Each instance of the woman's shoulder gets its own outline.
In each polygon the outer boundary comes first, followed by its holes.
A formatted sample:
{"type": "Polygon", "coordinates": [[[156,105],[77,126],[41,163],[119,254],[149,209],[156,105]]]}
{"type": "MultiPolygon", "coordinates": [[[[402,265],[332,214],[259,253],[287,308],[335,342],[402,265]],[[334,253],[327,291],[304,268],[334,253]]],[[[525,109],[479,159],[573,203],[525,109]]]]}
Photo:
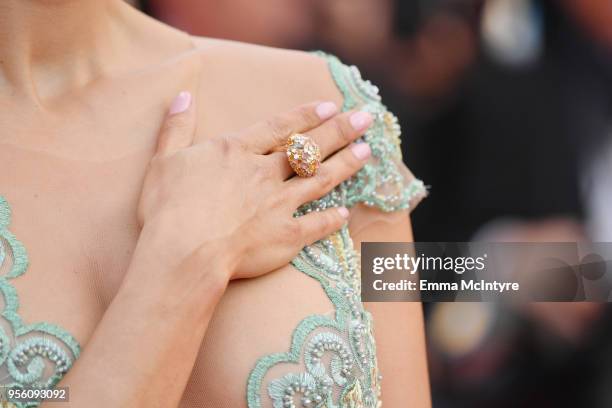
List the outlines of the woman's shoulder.
{"type": "Polygon", "coordinates": [[[218,85],[232,90],[234,94],[251,98],[256,95],[259,104],[269,105],[273,113],[284,108],[289,109],[299,104],[315,100],[328,99],[341,103],[343,98],[332,77],[327,60],[318,53],[276,48],[227,40],[198,37],[192,37],[195,48],[201,63],[201,84],[205,87],[210,85],[209,79],[214,78],[218,85]]]}
{"type": "Polygon", "coordinates": [[[201,80],[200,85],[201,99],[209,103],[203,110],[203,121],[216,132],[226,130],[221,124],[231,123],[234,131],[304,103],[326,100],[334,101],[345,110],[354,109],[366,110],[374,116],[374,124],[362,138],[371,145],[373,153],[371,163],[361,171],[347,189],[347,206],[363,203],[387,211],[412,208],[426,193],[423,183],[415,178],[402,162],[400,143],[400,129],[397,118],[388,110],[380,98],[378,88],[363,78],[356,67],[346,65],[334,56],[318,52],[293,51],[224,40],[213,40],[205,38],[194,38],[194,43],[201,62],[201,80]],[[219,127],[213,127],[214,123],[219,123],[219,127]],[[209,97],[214,94],[215,100],[209,97]]]}
{"type": "Polygon", "coordinates": [[[326,77],[326,60],[316,53],[305,51],[279,48],[231,40],[192,36],[191,38],[195,49],[203,58],[212,57],[219,59],[219,62],[226,64],[236,64],[252,73],[280,76],[288,76],[309,81],[316,79],[324,81],[326,77]]]}

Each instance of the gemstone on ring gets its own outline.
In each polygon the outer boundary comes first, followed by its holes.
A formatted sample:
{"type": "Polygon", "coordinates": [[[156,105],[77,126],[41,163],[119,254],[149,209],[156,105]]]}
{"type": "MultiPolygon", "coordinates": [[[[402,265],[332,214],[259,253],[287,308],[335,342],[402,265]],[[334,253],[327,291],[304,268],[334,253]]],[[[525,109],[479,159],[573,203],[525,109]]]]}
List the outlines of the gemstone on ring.
{"type": "Polygon", "coordinates": [[[320,165],[321,159],[321,154],[319,146],[307,135],[297,133],[292,135],[287,139],[286,146],[286,152],[289,163],[292,168],[299,177],[311,177],[315,175],[320,165]]]}

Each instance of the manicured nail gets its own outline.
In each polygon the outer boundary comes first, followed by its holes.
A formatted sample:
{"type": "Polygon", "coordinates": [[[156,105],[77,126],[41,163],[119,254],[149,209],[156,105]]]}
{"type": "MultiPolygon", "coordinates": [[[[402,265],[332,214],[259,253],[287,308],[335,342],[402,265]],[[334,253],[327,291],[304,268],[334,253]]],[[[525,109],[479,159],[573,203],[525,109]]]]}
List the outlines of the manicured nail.
{"type": "Polygon", "coordinates": [[[169,114],[172,115],[176,114],[181,113],[187,110],[191,104],[192,97],[190,92],[186,91],[182,91],[176,96],[172,102],[169,110],[169,114]]]}
{"type": "Polygon", "coordinates": [[[363,142],[359,143],[354,143],[351,145],[351,149],[356,158],[363,161],[364,160],[368,159],[371,155],[371,150],[370,146],[366,143],[363,142]]]}
{"type": "Polygon", "coordinates": [[[373,118],[371,114],[367,112],[360,111],[352,114],[350,118],[350,122],[352,127],[357,131],[362,131],[368,128],[372,124],[373,118]]]}
{"type": "Polygon", "coordinates": [[[320,119],[324,120],[328,119],[337,113],[338,109],[335,103],[331,102],[323,102],[316,107],[316,112],[320,119]]]}
{"type": "Polygon", "coordinates": [[[348,219],[350,214],[348,209],[344,207],[338,207],[337,210],[343,218],[348,219]]]}

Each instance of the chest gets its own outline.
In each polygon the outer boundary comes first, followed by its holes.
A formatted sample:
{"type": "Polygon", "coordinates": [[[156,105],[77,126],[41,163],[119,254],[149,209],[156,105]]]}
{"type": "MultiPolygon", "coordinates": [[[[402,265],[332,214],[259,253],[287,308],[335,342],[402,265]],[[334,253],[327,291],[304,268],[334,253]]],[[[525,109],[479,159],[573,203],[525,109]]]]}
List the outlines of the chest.
{"type": "MultiPolygon", "coordinates": [[[[177,81],[145,87],[142,83],[122,85],[114,89],[112,98],[91,98],[91,107],[71,114],[69,110],[54,118],[39,119],[26,113],[17,118],[0,115],[0,128],[7,130],[0,138],[0,195],[6,198],[12,210],[10,229],[27,249],[29,265],[25,273],[12,281],[19,298],[19,313],[24,322],[49,322],[63,328],[84,347],[119,287],[127,270],[139,233],[136,217],[137,204],[147,165],[154,150],[158,131],[170,100],[180,89],[191,89],[188,81],[177,81]],[[110,103],[122,95],[127,95],[121,102],[110,103]]],[[[317,282],[287,266],[261,279],[232,283],[218,307],[203,344],[203,352],[197,360],[187,394],[198,400],[203,395],[222,406],[229,396],[218,391],[231,387],[234,407],[245,402],[245,382],[255,361],[266,351],[284,350],[294,328],[307,313],[329,313],[332,306],[317,282]],[[272,321],[274,329],[262,334],[261,327],[270,327],[272,321]],[[270,293],[274,293],[275,302],[268,302],[270,293]]],[[[196,139],[240,129],[293,105],[279,98],[247,106],[242,98],[220,100],[213,95],[222,95],[223,86],[210,84],[208,96],[196,100],[200,117],[196,139]]]]}
{"type": "MultiPolygon", "coordinates": [[[[13,281],[20,298],[20,314],[25,321],[48,321],[63,327],[84,345],[117,291],[127,270],[139,233],[136,215],[141,186],[157,141],[157,135],[170,101],[183,84],[171,82],[161,86],[131,88],[134,84],[115,83],[110,99],[117,99],[119,95],[139,94],[138,101],[127,97],[118,105],[103,103],[101,95],[82,101],[85,108],[71,113],[71,108],[59,108],[60,114],[41,116],[25,111],[9,115],[0,114],[0,128],[5,129],[0,138],[0,195],[6,198],[12,210],[10,229],[27,249],[29,264],[26,273],[13,281]]],[[[211,86],[211,95],[195,100],[200,114],[196,140],[246,127],[267,114],[266,110],[275,111],[280,109],[272,104],[262,104],[251,110],[237,102],[215,103],[214,90],[211,86]]]]}
{"type": "MultiPolygon", "coordinates": [[[[12,211],[9,229],[26,248],[29,264],[26,273],[10,281],[19,297],[19,314],[25,323],[48,322],[64,329],[77,340],[81,346],[85,346],[123,280],[139,235],[136,212],[141,185],[152,150],[146,147],[108,161],[99,161],[71,159],[20,148],[4,146],[0,151],[0,161],[4,171],[0,172],[1,195],[6,198],[12,211]]],[[[231,284],[218,308],[203,345],[203,350],[195,365],[192,381],[186,390],[190,398],[197,400],[204,394],[220,403],[229,397],[218,391],[229,384],[234,388],[232,398],[237,407],[245,402],[245,382],[254,363],[261,355],[261,350],[282,350],[294,327],[303,317],[305,310],[327,314],[332,306],[317,282],[287,266],[265,278],[231,284]],[[254,342],[253,334],[268,326],[274,321],[274,328],[254,342]],[[264,301],[274,292],[274,302],[264,301]],[[231,350],[242,350],[238,357],[231,350]]]]}
{"type": "Polygon", "coordinates": [[[140,87],[140,92],[132,92],[131,85],[114,82],[104,89],[94,90],[77,104],[59,105],[53,110],[38,112],[17,106],[0,117],[0,195],[6,199],[12,211],[9,229],[26,248],[29,263],[26,272],[12,282],[19,296],[21,317],[26,321],[45,321],[61,325],[81,343],[85,343],[121,284],[139,235],[136,213],[142,183],[157,140],[157,135],[168,104],[179,84],[171,83],[151,89],[140,87]],[[108,103],[125,92],[139,95],[138,100],[127,97],[118,104],[108,103]]]}
{"type": "Polygon", "coordinates": [[[27,253],[28,267],[24,274],[11,281],[19,297],[19,314],[27,322],[45,321],[63,326],[83,345],[115,294],[125,273],[140,231],[135,218],[139,189],[149,155],[144,152],[135,153],[107,162],[90,162],[64,158],[2,145],[0,152],[2,167],[0,174],[0,193],[7,201],[11,209],[11,220],[9,229],[24,246],[27,253]]]}

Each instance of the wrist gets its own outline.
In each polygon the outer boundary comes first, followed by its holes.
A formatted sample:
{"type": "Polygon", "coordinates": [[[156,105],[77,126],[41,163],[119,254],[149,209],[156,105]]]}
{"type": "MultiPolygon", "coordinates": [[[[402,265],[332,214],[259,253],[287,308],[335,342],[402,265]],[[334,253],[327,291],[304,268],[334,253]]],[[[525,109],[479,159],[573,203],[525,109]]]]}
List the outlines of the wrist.
{"type": "Polygon", "coordinates": [[[162,281],[166,281],[166,276],[173,280],[186,281],[194,278],[193,284],[198,283],[194,280],[207,280],[208,284],[224,289],[233,274],[238,263],[235,247],[229,238],[219,238],[211,239],[201,242],[182,233],[176,224],[164,222],[146,223],[141,232],[130,265],[130,275],[136,275],[140,278],[151,279],[155,275],[162,281]],[[142,274],[136,271],[141,270],[142,274]]]}
{"type": "Polygon", "coordinates": [[[147,308],[148,314],[153,316],[164,315],[170,320],[175,316],[194,316],[197,320],[206,316],[213,310],[226,289],[232,273],[234,263],[227,250],[227,245],[222,241],[207,241],[189,253],[172,250],[165,245],[165,240],[158,238],[158,231],[143,231],[128,270],[116,297],[136,306],[147,308]]]}
{"type": "Polygon", "coordinates": [[[157,217],[143,226],[138,241],[137,250],[147,253],[147,257],[155,260],[155,262],[172,270],[192,256],[196,260],[200,259],[204,266],[212,260],[208,256],[214,256],[215,263],[227,269],[231,269],[235,266],[232,260],[236,257],[237,247],[229,244],[229,237],[222,236],[206,229],[204,233],[193,229],[191,225],[185,225],[166,215],[157,217]]]}

